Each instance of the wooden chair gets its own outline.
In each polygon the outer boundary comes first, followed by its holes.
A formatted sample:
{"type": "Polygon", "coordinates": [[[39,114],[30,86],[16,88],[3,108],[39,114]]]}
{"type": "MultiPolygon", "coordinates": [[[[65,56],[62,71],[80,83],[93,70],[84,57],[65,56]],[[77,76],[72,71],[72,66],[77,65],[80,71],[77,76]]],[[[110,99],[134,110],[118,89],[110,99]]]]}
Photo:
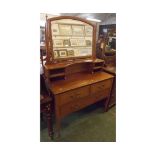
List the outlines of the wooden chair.
{"type": "Polygon", "coordinates": [[[48,131],[49,136],[52,138],[54,134],[53,131],[52,116],[52,108],[51,110],[52,106],[51,107],[52,103],[52,98],[50,92],[48,90],[47,82],[44,78],[42,74],[40,77],[40,105],[41,119],[43,114],[44,115],[46,116],[48,131]]]}

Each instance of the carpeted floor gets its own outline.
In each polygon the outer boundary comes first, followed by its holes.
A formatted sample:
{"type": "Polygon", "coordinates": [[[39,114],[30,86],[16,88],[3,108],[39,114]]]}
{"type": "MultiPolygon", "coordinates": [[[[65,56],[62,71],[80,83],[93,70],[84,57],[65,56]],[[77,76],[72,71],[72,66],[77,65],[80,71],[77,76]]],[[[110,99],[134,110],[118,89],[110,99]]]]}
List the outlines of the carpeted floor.
{"type": "Polygon", "coordinates": [[[116,110],[115,106],[111,108],[108,112],[103,112],[103,107],[102,103],[99,102],[84,109],[74,113],[66,117],[62,120],[61,133],[61,137],[58,139],[54,137],[52,141],[48,136],[48,134],[46,124],[43,122],[41,122],[41,126],[40,139],[41,142],[68,142],[115,142],[116,140],[116,110]]]}

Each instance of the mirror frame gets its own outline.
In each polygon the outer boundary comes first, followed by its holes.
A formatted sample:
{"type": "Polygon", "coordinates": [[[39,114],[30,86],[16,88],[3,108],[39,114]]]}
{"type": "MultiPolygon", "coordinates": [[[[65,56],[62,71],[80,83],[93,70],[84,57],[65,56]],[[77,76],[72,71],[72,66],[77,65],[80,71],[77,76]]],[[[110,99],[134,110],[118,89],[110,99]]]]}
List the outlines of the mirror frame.
{"type": "MultiPolygon", "coordinates": [[[[46,64],[50,64],[56,61],[62,60],[61,58],[57,59],[54,59],[53,44],[52,36],[51,27],[52,24],[50,23],[53,21],[64,19],[70,19],[80,21],[85,23],[93,27],[92,44],[92,54],[93,55],[88,57],[92,59],[96,59],[96,51],[95,53],[96,49],[96,25],[95,25],[88,21],[84,19],[78,17],[68,16],[60,16],[58,17],[50,18],[46,20],[45,29],[45,39],[46,53],[47,57],[46,60],[46,64]],[[51,59],[52,57],[52,61],[51,59]]],[[[76,57],[72,58],[74,57],[70,58],[72,57],[67,58],[63,58],[63,60],[73,59],[84,58],[88,58],[87,56],[80,56],[82,57],[78,56],[80,57],[76,57]]]]}

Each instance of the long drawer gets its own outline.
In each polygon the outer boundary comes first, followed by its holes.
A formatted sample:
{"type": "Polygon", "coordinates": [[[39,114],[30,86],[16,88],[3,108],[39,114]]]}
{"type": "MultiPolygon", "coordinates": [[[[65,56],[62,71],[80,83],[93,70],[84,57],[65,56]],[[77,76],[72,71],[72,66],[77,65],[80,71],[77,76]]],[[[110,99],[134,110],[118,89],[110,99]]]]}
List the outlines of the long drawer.
{"type": "Polygon", "coordinates": [[[107,89],[110,89],[112,85],[112,80],[110,79],[108,80],[107,80],[99,82],[96,83],[91,85],[91,94],[95,94],[101,92],[102,92],[107,89]]]}
{"type": "Polygon", "coordinates": [[[109,96],[110,90],[111,89],[106,89],[102,92],[100,92],[93,95],[87,96],[89,97],[82,98],[78,100],[75,100],[69,103],[64,104],[59,106],[59,110],[60,110],[61,117],[63,117],[71,113],[79,110],[83,108],[88,106],[89,105],[96,103],[96,102],[101,100],[109,96]]]}
{"type": "Polygon", "coordinates": [[[83,108],[88,106],[89,105],[101,100],[109,96],[111,87],[112,85],[112,81],[111,79],[109,80],[103,81],[87,86],[86,86],[72,90],[69,91],[61,94],[59,94],[59,100],[58,104],[61,117],[63,117],[71,113],[79,110],[83,108]]]}
{"type": "Polygon", "coordinates": [[[60,99],[60,101],[59,105],[62,105],[67,103],[74,102],[82,98],[86,97],[90,95],[90,86],[85,86],[80,88],[72,90],[71,90],[67,92],[63,93],[59,95],[60,99]]]}
{"type": "Polygon", "coordinates": [[[83,107],[87,107],[87,106],[92,104],[95,103],[93,99],[95,99],[95,98],[91,96],[87,96],[89,97],[82,98],[78,100],[74,100],[73,102],[67,103],[60,106],[59,107],[60,112],[61,116],[62,117],[63,117],[71,113],[79,110],[85,108],[83,107]]]}

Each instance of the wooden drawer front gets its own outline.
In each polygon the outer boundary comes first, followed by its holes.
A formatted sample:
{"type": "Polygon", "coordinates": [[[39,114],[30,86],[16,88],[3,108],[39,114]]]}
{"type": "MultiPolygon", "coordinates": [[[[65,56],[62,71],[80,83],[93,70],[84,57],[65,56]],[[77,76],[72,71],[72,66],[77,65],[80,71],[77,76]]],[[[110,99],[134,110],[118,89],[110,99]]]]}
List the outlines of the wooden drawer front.
{"type": "Polygon", "coordinates": [[[110,89],[108,88],[106,89],[101,92],[99,92],[95,94],[93,94],[94,100],[94,102],[96,102],[105,98],[109,96],[110,92],[110,89]]]}
{"type": "Polygon", "coordinates": [[[72,103],[63,104],[65,105],[60,106],[60,111],[61,117],[65,116],[80,109],[79,105],[76,103],[70,102],[72,103]]]}
{"type": "Polygon", "coordinates": [[[86,107],[91,104],[93,104],[98,101],[103,99],[109,96],[110,91],[109,87],[108,89],[106,89],[102,92],[101,92],[94,94],[92,95],[94,96],[87,96],[86,98],[82,98],[77,100],[75,100],[72,102],[61,105],[59,107],[61,117],[63,117],[71,113],[79,110],[84,108],[85,107],[86,107]]]}
{"type": "Polygon", "coordinates": [[[89,106],[91,104],[95,103],[93,99],[95,97],[89,96],[88,97],[79,99],[80,100],[75,100],[72,102],[64,104],[60,106],[59,107],[61,117],[63,117],[71,113],[79,110],[84,108],[85,107],[89,106]]]}
{"type": "Polygon", "coordinates": [[[83,98],[87,96],[89,96],[89,92],[90,88],[89,86],[84,86],[86,87],[83,87],[69,91],[65,93],[60,94],[60,105],[67,103],[74,102],[79,99],[83,98]]]}
{"type": "Polygon", "coordinates": [[[91,85],[91,94],[98,93],[99,92],[103,92],[105,89],[110,88],[111,88],[112,84],[112,80],[110,80],[112,79],[108,80],[96,83],[91,85]]]}
{"type": "Polygon", "coordinates": [[[71,113],[79,110],[84,108],[85,107],[90,106],[88,105],[93,104],[100,100],[101,100],[109,96],[110,90],[111,89],[106,89],[102,92],[98,92],[100,93],[93,94],[93,96],[89,96],[85,98],[82,98],[78,100],[74,100],[73,102],[67,103],[60,106],[59,107],[61,117],[63,117],[71,113]]]}

